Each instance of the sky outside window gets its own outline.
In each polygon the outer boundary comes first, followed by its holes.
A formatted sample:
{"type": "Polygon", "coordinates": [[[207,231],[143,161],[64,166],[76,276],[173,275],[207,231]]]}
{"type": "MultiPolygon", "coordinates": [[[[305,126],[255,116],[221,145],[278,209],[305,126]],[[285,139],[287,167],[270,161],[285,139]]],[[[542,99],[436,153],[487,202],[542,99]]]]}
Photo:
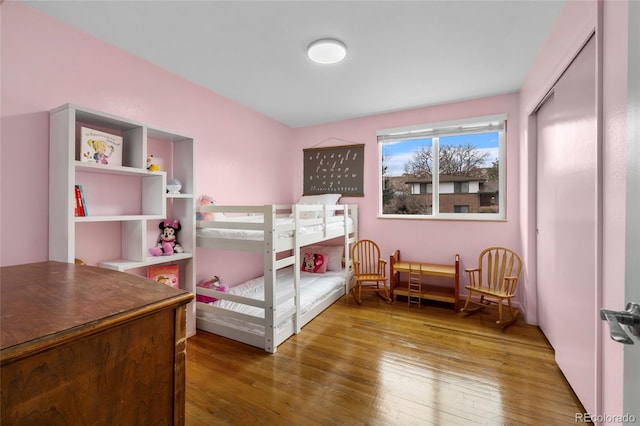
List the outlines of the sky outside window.
{"type": "MultiPolygon", "coordinates": [[[[394,142],[384,142],[382,148],[382,152],[384,160],[384,164],[387,168],[385,176],[400,176],[405,172],[404,168],[406,163],[413,158],[414,152],[422,147],[432,148],[432,138],[423,138],[421,139],[411,139],[394,142]]],[[[483,133],[441,137],[439,139],[439,143],[441,147],[450,146],[471,145],[483,153],[486,152],[489,154],[483,167],[491,167],[494,161],[498,160],[499,150],[499,132],[491,132],[489,133],[483,133]]]]}

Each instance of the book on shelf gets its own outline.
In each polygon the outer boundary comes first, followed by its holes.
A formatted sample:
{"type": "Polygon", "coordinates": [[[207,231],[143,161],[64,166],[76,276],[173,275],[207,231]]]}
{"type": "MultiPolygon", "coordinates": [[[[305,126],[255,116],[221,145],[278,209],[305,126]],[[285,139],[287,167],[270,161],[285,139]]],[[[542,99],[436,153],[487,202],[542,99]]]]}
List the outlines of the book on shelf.
{"type": "Polygon", "coordinates": [[[122,165],[123,137],[84,127],[80,127],[80,161],[107,165],[122,165]]]}
{"type": "Polygon", "coordinates": [[[86,200],[84,192],[83,187],[82,185],[78,185],[78,186],[80,190],[80,197],[82,208],[84,215],[84,216],[88,216],[88,212],[86,204],[86,200]]]}
{"type": "Polygon", "coordinates": [[[88,215],[83,189],[81,185],[75,185],[74,192],[75,190],[75,207],[74,211],[76,216],[83,217],[88,215]]]}
{"type": "Polygon", "coordinates": [[[149,266],[147,269],[147,276],[148,278],[161,283],[175,288],[179,288],[179,265],[158,265],[156,266],[149,266]]]}

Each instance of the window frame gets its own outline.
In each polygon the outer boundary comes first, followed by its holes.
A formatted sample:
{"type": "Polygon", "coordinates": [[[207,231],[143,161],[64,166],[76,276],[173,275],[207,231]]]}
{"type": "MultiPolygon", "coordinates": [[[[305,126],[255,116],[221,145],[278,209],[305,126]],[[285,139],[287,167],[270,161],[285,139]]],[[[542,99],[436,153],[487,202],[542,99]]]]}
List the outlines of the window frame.
{"type": "Polygon", "coordinates": [[[460,181],[458,182],[454,182],[454,193],[457,194],[468,194],[469,192],[469,181],[460,181]]]}
{"type": "Polygon", "coordinates": [[[381,129],[376,132],[378,140],[378,218],[384,219],[435,220],[459,220],[502,221],[506,220],[506,148],[507,114],[495,114],[497,115],[480,116],[454,120],[393,128],[381,129]],[[439,213],[440,198],[439,149],[439,137],[446,136],[494,132],[498,132],[498,213],[439,213]],[[383,213],[383,147],[385,143],[415,139],[431,137],[434,162],[431,190],[432,214],[387,214],[383,213]],[[487,126],[491,123],[499,123],[494,130],[487,126]]]}

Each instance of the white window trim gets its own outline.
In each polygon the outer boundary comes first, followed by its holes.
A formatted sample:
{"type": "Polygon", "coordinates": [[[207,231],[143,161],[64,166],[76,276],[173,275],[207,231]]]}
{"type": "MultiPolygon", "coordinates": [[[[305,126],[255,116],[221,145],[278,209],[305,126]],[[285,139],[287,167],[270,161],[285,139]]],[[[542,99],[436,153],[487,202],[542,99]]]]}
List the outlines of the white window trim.
{"type": "MultiPolygon", "coordinates": [[[[469,118],[393,128],[381,129],[376,132],[378,139],[378,212],[377,217],[381,219],[433,220],[482,221],[506,221],[506,138],[507,114],[496,114],[469,118]],[[498,213],[439,213],[439,185],[432,185],[432,211],[437,213],[430,215],[411,215],[383,214],[382,193],[382,166],[380,162],[382,157],[382,147],[384,143],[409,139],[432,138],[433,149],[439,150],[439,136],[474,133],[483,133],[490,131],[499,131],[499,143],[498,160],[500,165],[499,170],[499,189],[498,213]],[[495,127],[490,127],[484,123],[491,123],[495,127]],[[472,126],[479,123],[484,124],[478,126],[472,126]],[[476,129],[470,129],[470,126],[476,129]]],[[[433,176],[439,176],[439,162],[434,160],[433,176]]]]}

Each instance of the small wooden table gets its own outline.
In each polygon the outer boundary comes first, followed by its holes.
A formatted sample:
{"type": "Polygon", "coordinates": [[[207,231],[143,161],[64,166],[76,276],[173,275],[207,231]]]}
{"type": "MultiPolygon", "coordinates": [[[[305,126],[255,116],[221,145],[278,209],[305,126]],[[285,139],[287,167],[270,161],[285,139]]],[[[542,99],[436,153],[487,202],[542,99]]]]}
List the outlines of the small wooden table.
{"type": "Polygon", "coordinates": [[[396,295],[409,296],[407,281],[401,280],[401,273],[408,273],[412,270],[419,270],[420,274],[426,276],[433,276],[451,278],[453,279],[453,286],[435,285],[427,283],[423,284],[423,289],[420,298],[431,300],[452,303],[456,312],[459,310],[459,254],[455,255],[454,264],[437,264],[421,262],[416,262],[404,261],[400,259],[400,251],[396,249],[390,257],[390,277],[391,297],[394,301],[396,295]]]}
{"type": "Polygon", "coordinates": [[[191,293],[130,274],[94,267],[55,262],[41,262],[0,268],[0,310],[1,319],[0,373],[1,391],[0,406],[0,424],[44,424],[139,425],[164,424],[183,425],[185,420],[185,392],[186,304],[194,297],[191,293]]]}

